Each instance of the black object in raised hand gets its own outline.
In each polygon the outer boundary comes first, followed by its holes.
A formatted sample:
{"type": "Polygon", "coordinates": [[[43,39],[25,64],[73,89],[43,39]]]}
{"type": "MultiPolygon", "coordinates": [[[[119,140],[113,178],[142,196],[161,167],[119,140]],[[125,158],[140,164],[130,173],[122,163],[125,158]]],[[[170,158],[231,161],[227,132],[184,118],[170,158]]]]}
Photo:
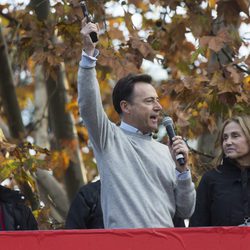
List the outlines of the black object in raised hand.
{"type": "MultiPolygon", "coordinates": [[[[81,1],[80,4],[84,17],[86,17],[87,21],[87,23],[92,21],[91,20],[91,19],[88,12],[87,7],[84,1],[81,1]]],[[[92,42],[95,43],[98,41],[98,37],[96,32],[91,32],[90,35],[92,42]]]]}

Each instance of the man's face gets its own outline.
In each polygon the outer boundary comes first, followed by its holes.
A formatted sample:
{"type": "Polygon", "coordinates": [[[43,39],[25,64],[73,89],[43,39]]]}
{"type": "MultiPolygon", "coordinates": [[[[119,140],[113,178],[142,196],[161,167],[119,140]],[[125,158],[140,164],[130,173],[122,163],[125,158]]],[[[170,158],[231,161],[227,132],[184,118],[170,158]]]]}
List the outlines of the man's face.
{"type": "Polygon", "coordinates": [[[160,112],[163,109],[159,102],[158,96],[155,89],[152,85],[147,83],[140,82],[135,84],[132,96],[130,102],[127,102],[128,108],[128,113],[124,117],[124,121],[140,130],[143,133],[147,133],[155,131],[158,127],[158,123],[160,112]]]}

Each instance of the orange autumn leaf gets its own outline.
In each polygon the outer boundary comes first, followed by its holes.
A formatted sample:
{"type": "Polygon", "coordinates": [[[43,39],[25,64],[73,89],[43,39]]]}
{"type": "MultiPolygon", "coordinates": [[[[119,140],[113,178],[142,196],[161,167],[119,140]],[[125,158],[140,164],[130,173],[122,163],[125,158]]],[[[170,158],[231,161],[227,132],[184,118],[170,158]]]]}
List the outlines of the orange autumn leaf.
{"type": "Polygon", "coordinates": [[[163,109],[168,109],[170,105],[170,103],[171,101],[169,96],[165,96],[162,98],[160,98],[160,104],[162,105],[163,109]]]}
{"type": "Polygon", "coordinates": [[[79,110],[78,103],[77,101],[73,101],[66,104],[66,111],[76,111],[77,110],[78,111],[79,110]]]}

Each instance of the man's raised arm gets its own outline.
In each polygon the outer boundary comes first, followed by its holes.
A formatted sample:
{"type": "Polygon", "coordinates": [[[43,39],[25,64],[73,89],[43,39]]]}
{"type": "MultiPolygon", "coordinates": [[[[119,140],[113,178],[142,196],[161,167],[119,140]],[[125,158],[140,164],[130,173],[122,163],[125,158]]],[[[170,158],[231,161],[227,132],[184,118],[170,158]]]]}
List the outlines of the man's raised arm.
{"type": "Polygon", "coordinates": [[[79,64],[78,79],[78,102],[80,110],[80,114],[88,130],[91,141],[94,147],[99,149],[104,147],[106,142],[105,142],[107,130],[109,126],[109,122],[107,117],[103,109],[100,93],[99,85],[96,76],[95,66],[96,66],[97,57],[99,53],[96,47],[97,43],[93,43],[89,35],[93,31],[98,34],[99,30],[98,25],[93,23],[86,23],[86,19],[83,19],[82,24],[81,34],[83,35],[84,48],[83,48],[81,60],[79,64]]]}

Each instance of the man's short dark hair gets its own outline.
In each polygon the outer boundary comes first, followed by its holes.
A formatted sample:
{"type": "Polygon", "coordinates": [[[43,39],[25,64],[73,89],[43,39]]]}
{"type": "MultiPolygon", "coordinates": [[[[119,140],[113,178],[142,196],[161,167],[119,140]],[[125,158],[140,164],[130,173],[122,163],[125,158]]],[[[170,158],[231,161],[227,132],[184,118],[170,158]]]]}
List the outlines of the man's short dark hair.
{"type": "Polygon", "coordinates": [[[134,85],[139,82],[144,82],[150,84],[152,83],[152,78],[150,75],[144,74],[140,74],[138,75],[134,74],[130,74],[120,79],[116,84],[113,90],[112,96],[113,104],[113,105],[115,109],[118,114],[121,114],[122,112],[120,105],[120,102],[123,100],[130,102],[131,100],[134,88],[134,85]]]}

